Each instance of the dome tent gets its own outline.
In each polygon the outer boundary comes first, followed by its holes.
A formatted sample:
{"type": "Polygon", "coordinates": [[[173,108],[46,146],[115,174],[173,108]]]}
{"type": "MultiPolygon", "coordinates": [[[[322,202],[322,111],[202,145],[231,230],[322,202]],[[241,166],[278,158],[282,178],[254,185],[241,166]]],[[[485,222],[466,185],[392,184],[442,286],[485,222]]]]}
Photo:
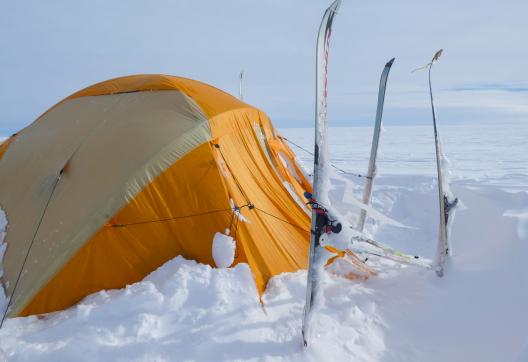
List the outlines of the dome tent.
{"type": "Polygon", "coordinates": [[[11,301],[9,317],[51,312],[69,307],[91,293],[104,289],[120,288],[141,279],[168,260],[178,255],[214,266],[211,249],[213,236],[229,227],[236,241],[235,263],[247,262],[253,272],[259,292],[263,291],[269,278],[278,274],[306,267],[309,241],[310,215],[302,202],[304,190],[310,191],[311,186],[296,163],[294,154],[283,142],[264,113],[209,85],[183,78],[160,75],[138,75],[109,80],[81,90],[57,104],[30,125],[0,145],[0,207],[8,214],[7,247],[3,261],[3,284],[11,301]],[[237,217],[238,207],[243,218],[237,217]]]}

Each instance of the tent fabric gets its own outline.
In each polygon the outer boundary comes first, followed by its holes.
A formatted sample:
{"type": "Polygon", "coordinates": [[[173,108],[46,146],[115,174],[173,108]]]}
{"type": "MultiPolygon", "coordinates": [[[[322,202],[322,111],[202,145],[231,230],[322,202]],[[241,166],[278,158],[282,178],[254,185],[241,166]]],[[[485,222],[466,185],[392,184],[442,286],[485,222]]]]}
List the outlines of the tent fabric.
{"type": "Polygon", "coordinates": [[[307,267],[310,217],[303,202],[303,192],[311,190],[310,183],[296,163],[294,154],[276,133],[271,122],[264,113],[211,86],[189,79],[160,75],[141,75],[114,79],[86,88],[59,103],[0,147],[0,205],[8,216],[7,248],[4,260],[4,284],[12,301],[9,316],[40,314],[67,308],[91,293],[104,289],[119,288],[140,280],[165,262],[178,255],[214,266],[212,242],[215,233],[230,228],[237,244],[235,263],[246,262],[251,266],[260,293],[271,276],[307,267]],[[28,258],[14,294],[13,289],[27,253],[28,258]],[[239,219],[232,211],[233,204],[238,206],[243,217],[239,219]]]}
{"type": "Polygon", "coordinates": [[[0,160],[7,149],[10,143],[14,140],[15,136],[15,135],[12,136],[2,141],[0,141],[0,160]]]}
{"type": "MultiPolygon", "coordinates": [[[[88,97],[69,100],[47,114],[24,131],[8,150],[17,157],[7,157],[3,160],[0,174],[1,179],[10,186],[0,191],[1,200],[10,220],[9,238],[13,239],[12,252],[22,256],[29,247],[36,229],[26,225],[39,225],[38,235],[34,239],[31,250],[34,265],[41,263],[47,266],[42,271],[37,267],[25,268],[24,275],[26,282],[18,286],[20,293],[15,296],[28,298],[41,283],[52,275],[84,242],[92,234],[106,222],[108,215],[112,215],[173,160],[210,138],[207,119],[202,115],[191,109],[186,98],[179,91],[168,91],[157,94],[150,92],[106,96],[95,99],[88,97]],[[60,181],[56,182],[61,170],[71,157],[72,161],[60,181]],[[37,193],[25,192],[28,186],[41,190],[37,193]],[[164,148],[168,146],[175,155],[168,157],[164,148]],[[40,218],[47,204],[46,212],[40,224],[40,218]],[[39,186],[41,179],[45,179],[44,184],[39,186]],[[20,178],[29,182],[19,182],[20,178]]],[[[4,264],[5,274],[16,274],[24,260],[7,257],[4,264]]],[[[8,294],[14,285],[10,284],[8,294]]],[[[18,305],[16,298],[12,305],[18,305]]]]}

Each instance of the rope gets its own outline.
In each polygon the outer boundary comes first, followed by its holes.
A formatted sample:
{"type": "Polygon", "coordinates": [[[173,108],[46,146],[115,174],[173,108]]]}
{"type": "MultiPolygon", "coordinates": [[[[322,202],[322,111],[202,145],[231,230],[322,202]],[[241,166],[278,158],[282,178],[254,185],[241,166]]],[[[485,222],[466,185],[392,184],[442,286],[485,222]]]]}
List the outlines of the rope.
{"type": "Polygon", "coordinates": [[[138,225],[150,223],[161,222],[176,220],[187,218],[195,217],[199,216],[208,215],[216,213],[228,211],[233,211],[231,210],[233,209],[229,208],[227,209],[217,210],[194,214],[189,215],[179,216],[167,218],[152,220],[141,221],[122,224],[113,224],[110,226],[115,227],[125,227],[138,225]]]}
{"type": "Polygon", "coordinates": [[[49,197],[46,203],[43,211],[36,228],[25,256],[22,265],[19,272],[10,297],[0,322],[0,328],[2,328],[4,322],[16,291],[23,271],[25,267],[27,260],[33,245],[39,230],[51,200],[57,186],[61,178],[64,171],[64,167],[59,173],[59,174],[56,178],[54,183],[49,197]]]}
{"type": "Polygon", "coordinates": [[[235,206],[234,208],[229,208],[218,210],[210,211],[188,215],[178,216],[166,218],[151,220],[140,221],[128,223],[120,224],[112,224],[111,227],[125,227],[138,225],[150,223],[161,222],[176,220],[194,217],[208,215],[222,212],[231,211],[234,213],[231,219],[230,228],[233,224],[234,216],[237,211],[240,212],[241,208],[247,207],[251,209],[255,206],[250,203],[247,204],[240,207],[235,206]]]}
{"type": "Polygon", "coordinates": [[[234,174],[231,169],[224,156],[221,148],[219,144],[214,144],[214,147],[217,148],[222,158],[236,185],[240,192],[243,196],[248,204],[250,204],[248,196],[246,194],[238,181],[235,177],[234,174]]]}
{"type": "MultiPolygon", "coordinates": [[[[338,167],[331,163],[330,165],[335,169],[345,174],[346,174],[360,178],[372,179],[371,178],[371,177],[364,175],[347,171],[338,167]]],[[[298,148],[311,155],[312,156],[314,156],[314,153],[306,149],[286,138],[282,136],[280,137],[292,145],[298,148]]]]}
{"type": "Polygon", "coordinates": [[[255,209],[265,214],[283,222],[302,230],[308,232],[310,232],[310,230],[306,229],[298,224],[292,223],[289,221],[281,218],[266,211],[254,206],[255,209]]]}
{"type": "Polygon", "coordinates": [[[235,217],[235,211],[236,210],[232,209],[233,212],[232,213],[231,219],[229,227],[229,231],[231,232],[235,217]]]}
{"type": "MultiPolygon", "coordinates": [[[[234,224],[234,232],[232,236],[232,238],[235,244],[235,250],[234,257],[235,259],[238,258],[238,248],[236,236],[237,236],[238,226],[240,222],[240,216],[237,216],[235,221],[234,224]]],[[[235,217],[236,211],[236,209],[233,209],[233,217],[235,217]]],[[[230,233],[232,229],[230,227],[230,233]]]]}
{"type": "MultiPolygon", "coordinates": [[[[41,216],[25,257],[23,262],[22,267],[19,272],[10,298],[7,306],[3,314],[2,318],[0,322],[0,328],[2,328],[3,324],[12,301],[20,279],[32,247],[37,235],[46,212],[54,193],[57,186],[63,174],[70,164],[72,160],[84,143],[90,137],[94,134],[96,129],[106,122],[106,118],[103,118],[96,126],[91,129],[89,133],[84,136],[72,153],[60,171],[56,179],[51,191],[50,196],[45,205],[44,210],[41,216]]],[[[114,109],[121,101],[121,99],[119,99],[110,107],[109,111],[114,109]]],[[[17,135],[16,132],[13,136],[17,135]]]]}

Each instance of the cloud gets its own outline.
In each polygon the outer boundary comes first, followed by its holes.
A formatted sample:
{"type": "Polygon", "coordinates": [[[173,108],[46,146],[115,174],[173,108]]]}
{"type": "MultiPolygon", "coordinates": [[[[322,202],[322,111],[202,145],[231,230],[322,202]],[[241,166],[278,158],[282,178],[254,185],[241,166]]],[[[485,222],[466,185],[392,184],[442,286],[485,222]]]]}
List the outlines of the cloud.
{"type": "Polygon", "coordinates": [[[485,84],[467,85],[455,87],[450,88],[450,90],[458,92],[479,92],[498,91],[516,93],[528,93],[528,84],[524,85],[519,85],[503,83],[504,84],[495,83],[497,84],[485,84]]]}

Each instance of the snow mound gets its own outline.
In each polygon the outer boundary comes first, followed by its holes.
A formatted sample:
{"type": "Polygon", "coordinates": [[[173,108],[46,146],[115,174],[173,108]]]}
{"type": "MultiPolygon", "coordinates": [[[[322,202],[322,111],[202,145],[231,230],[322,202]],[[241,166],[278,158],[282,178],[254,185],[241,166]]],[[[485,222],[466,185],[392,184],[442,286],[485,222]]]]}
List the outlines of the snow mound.
{"type": "Polygon", "coordinates": [[[217,267],[222,268],[227,268],[232,265],[235,257],[236,245],[235,240],[231,237],[222,233],[218,232],[214,236],[212,244],[212,255],[214,260],[217,267]]]}
{"type": "Polygon", "coordinates": [[[8,319],[0,333],[0,355],[11,361],[49,361],[68,360],[85,361],[104,360],[127,361],[238,361],[255,360],[278,361],[318,361],[330,356],[335,360],[347,360],[370,361],[372,356],[382,356],[384,348],[380,320],[374,317],[376,306],[370,302],[367,311],[360,310],[350,298],[364,293],[370,289],[363,285],[350,283],[344,289],[341,280],[331,279],[324,292],[326,302],[322,307],[321,314],[314,319],[318,341],[309,351],[302,347],[300,331],[307,272],[288,273],[272,279],[261,304],[250,269],[245,263],[229,269],[217,269],[178,257],[164,265],[143,280],[120,290],[103,291],[89,296],[77,305],[63,312],[49,314],[41,319],[34,317],[8,319]]]}
{"type": "Polygon", "coordinates": [[[0,349],[10,360],[35,361],[80,360],[84,361],[105,360],[141,361],[164,360],[218,360],[236,356],[236,350],[233,346],[240,332],[239,324],[263,315],[252,275],[247,265],[241,264],[232,269],[216,269],[177,257],[153,272],[142,281],[128,286],[121,290],[101,291],[86,298],[77,305],[63,312],[51,314],[42,319],[34,317],[8,319],[0,333],[0,349]]]}

